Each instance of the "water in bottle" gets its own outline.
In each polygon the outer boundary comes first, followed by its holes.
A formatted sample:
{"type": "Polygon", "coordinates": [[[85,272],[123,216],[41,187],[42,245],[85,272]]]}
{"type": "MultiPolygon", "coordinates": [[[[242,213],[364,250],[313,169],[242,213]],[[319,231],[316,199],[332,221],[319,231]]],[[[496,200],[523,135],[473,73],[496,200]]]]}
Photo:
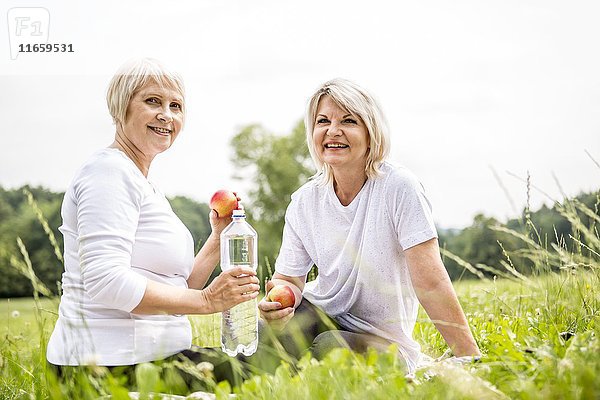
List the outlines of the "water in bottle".
{"type": "MultiPolygon", "coordinates": [[[[258,343],[258,312],[256,299],[252,299],[237,305],[222,313],[221,348],[227,355],[234,356],[239,353],[249,356],[256,351],[258,343]]],[[[244,210],[233,210],[233,220],[223,231],[220,238],[221,248],[221,267],[223,271],[239,266],[249,266],[256,270],[258,257],[257,250],[257,232],[246,222],[244,210]]]]}

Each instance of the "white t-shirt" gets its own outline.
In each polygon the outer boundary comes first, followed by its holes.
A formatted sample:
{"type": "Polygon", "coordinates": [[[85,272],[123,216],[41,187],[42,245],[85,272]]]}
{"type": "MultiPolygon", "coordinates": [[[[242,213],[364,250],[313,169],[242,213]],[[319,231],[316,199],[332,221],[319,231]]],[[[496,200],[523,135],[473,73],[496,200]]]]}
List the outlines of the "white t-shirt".
{"type": "Polygon", "coordinates": [[[64,237],[65,272],[62,277],[62,294],[57,323],[48,344],[47,360],[56,365],[127,365],[155,360],[174,354],[191,346],[191,328],[187,316],[161,315],[138,315],[131,313],[143,297],[148,279],[175,286],[187,287],[187,279],[192,269],[194,257],[194,244],[190,232],[173,212],[165,196],[154,188],[132,161],[118,149],[107,148],[96,153],[79,169],[65,195],[61,211],[63,223],[60,229],[64,237]]]}
{"type": "Polygon", "coordinates": [[[420,358],[420,346],[412,338],[419,305],[411,281],[404,253],[407,249],[437,236],[430,207],[422,186],[410,171],[384,163],[381,168],[382,175],[375,179],[368,179],[355,199],[347,206],[341,205],[331,185],[321,187],[314,181],[310,181],[295,192],[286,213],[282,244],[275,268],[277,272],[289,276],[305,276],[314,264],[318,269],[318,278],[305,285],[303,296],[332,317],[343,327],[354,332],[373,334],[397,343],[410,371],[414,370],[420,358]]]}

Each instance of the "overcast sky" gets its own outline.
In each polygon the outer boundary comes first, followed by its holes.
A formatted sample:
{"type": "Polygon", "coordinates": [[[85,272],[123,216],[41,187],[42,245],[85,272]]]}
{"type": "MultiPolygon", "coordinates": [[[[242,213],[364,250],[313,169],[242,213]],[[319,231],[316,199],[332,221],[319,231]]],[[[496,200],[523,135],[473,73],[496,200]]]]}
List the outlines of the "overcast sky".
{"type": "MultiPolygon", "coordinates": [[[[138,56],[155,57],[181,73],[187,86],[187,125],[173,147],[154,161],[150,176],[168,196],[185,195],[205,203],[216,189],[227,187],[245,194],[253,182],[232,180],[230,138],[245,124],[259,123],[274,133],[286,134],[303,116],[306,100],[320,83],[334,77],[348,78],[369,89],[382,104],[392,131],[391,160],[414,171],[426,188],[439,227],[466,227],[477,212],[503,219],[517,215],[526,202],[526,185],[512,175],[525,178],[528,170],[533,184],[558,201],[562,194],[553,176],[568,195],[600,188],[600,170],[586,153],[600,160],[600,1],[481,1],[247,1],[50,1],[4,0],[0,6],[0,112],[3,124],[0,152],[0,185],[7,189],[29,184],[64,191],[77,167],[97,149],[112,143],[115,131],[105,104],[105,90],[112,74],[127,59],[138,56]],[[49,43],[72,44],[74,53],[20,54],[12,60],[9,44],[32,36],[23,24],[42,18],[31,9],[8,12],[17,7],[45,7],[49,16],[49,43]],[[21,36],[6,27],[24,14],[32,17],[21,21],[21,36]],[[491,170],[498,172],[502,186],[491,170]]],[[[531,205],[551,204],[544,195],[532,190],[531,205]]]]}

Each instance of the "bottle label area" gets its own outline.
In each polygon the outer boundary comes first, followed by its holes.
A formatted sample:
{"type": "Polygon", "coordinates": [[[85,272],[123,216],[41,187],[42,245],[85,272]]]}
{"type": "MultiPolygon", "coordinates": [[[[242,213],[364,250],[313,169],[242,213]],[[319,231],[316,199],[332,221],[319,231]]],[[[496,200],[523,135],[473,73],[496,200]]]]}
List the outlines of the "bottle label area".
{"type": "Polygon", "coordinates": [[[254,244],[254,241],[252,237],[237,236],[237,237],[228,238],[227,242],[228,248],[229,263],[228,264],[232,266],[237,265],[252,265],[256,259],[254,244]]]}

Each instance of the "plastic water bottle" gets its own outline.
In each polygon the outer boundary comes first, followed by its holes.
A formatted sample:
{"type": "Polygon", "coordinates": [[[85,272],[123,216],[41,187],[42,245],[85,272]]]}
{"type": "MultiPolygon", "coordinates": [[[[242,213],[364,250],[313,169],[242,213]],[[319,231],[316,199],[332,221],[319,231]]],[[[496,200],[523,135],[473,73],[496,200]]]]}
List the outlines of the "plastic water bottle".
{"type": "MultiPolygon", "coordinates": [[[[248,357],[256,351],[258,343],[258,312],[256,299],[252,299],[237,305],[222,313],[221,347],[224,352],[230,356],[234,356],[241,353],[248,357]]],[[[226,271],[237,266],[249,266],[256,270],[258,262],[257,245],[257,232],[246,222],[244,209],[233,211],[233,220],[222,232],[220,237],[221,255],[221,269],[226,271]]]]}

